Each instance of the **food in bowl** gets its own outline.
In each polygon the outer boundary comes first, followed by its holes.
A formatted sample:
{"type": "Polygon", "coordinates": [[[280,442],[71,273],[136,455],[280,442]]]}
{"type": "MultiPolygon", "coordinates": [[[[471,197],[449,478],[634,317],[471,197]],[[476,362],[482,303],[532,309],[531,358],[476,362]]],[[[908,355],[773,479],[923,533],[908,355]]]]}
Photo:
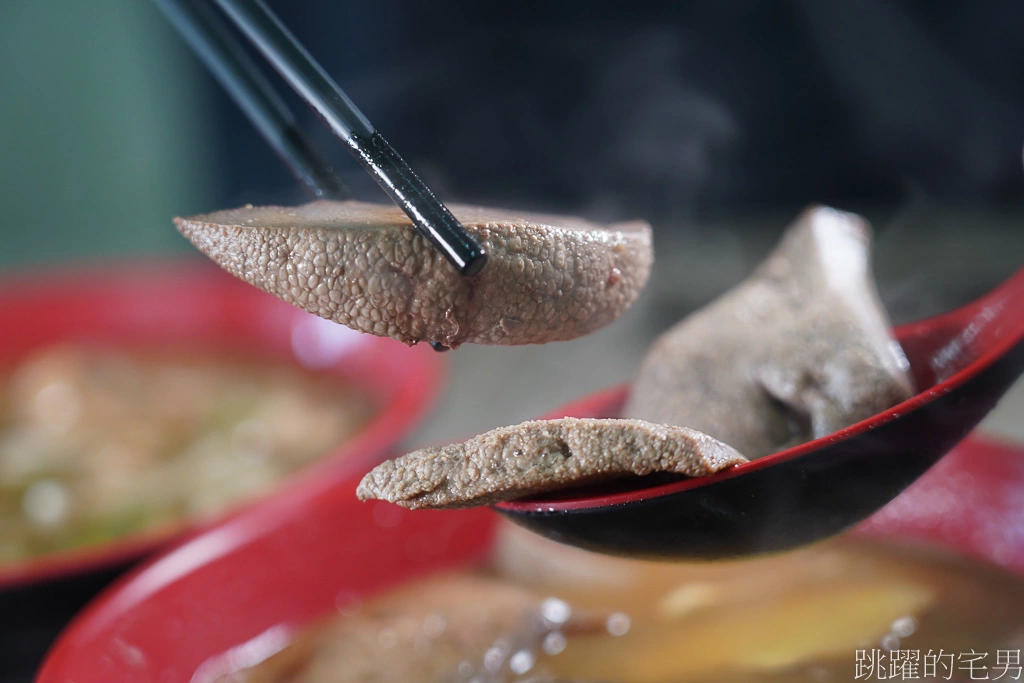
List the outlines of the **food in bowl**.
{"type": "Polygon", "coordinates": [[[435,576],[405,586],[306,629],[284,649],[259,664],[220,679],[224,683],[344,683],[350,681],[488,681],[605,681],[610,683],[848,681],[856,678],[899,678],[904,666],[921,676],[929,662],[935,678],[970,681],[964,653],[987,653],[986,670],[998,676],[997,653],[1001,652],[1011,681],[1019,672],[1010,656],[1024,646],[1019,610],[1024,606],[1024,581],[1008,573],[935,551],[861,539],[842,539],[784,555],[732,563],[685,565],[616,559],[561,546],[503,526],[492,563],[476,572],[435,576]]]}
{"type": "Polygon", "coordinates": [[[43,347],[0,375],[0,561],[20,560],[106,541],[135,532],[211,517],[232,505],[265,492],[290,473],[320,457],[358,432],[375,412],[375,400],[334,377],[328,378],[282,362],[206,351],[199,353],[119,350],[111,347],[68,343],[43,347]]]}
{"type": "Polygon", "coordinates": [[[870,228],[862,218],[825,207],[811,207],[788,230],[779,245],[747,280],[657,338],[641,365],[621,420],[535,421],[491,431],[460,444],[423,449],[381,464],[366,475],[357,493],[363,499],[381,499],[408,507],[459,507],[494,503],[610,478],[666,472],[698,477],[829,434],[887,409],[911,397],[914,390],[908,362],[892,334],[888,317],[878,298],[869,268],[870,228]]]}
{"type": "Polygon", "coordinates": [[[230,273],[305,310],[365,333],[391,337],[411,345],[425,340],[453,349],[463,344],[522,345],[573,339],[596,331],[613,321],[632,304],[647,282],[653,260],[651,227],[640,221],[601,226],[580,219],[449,204],[449,208],[489,255],[486,267],[477,276],[462,277],[396,207],[352,201],[323,201],[296,207],[246,207],[175,220],[178,228],[196,247],[230,273]]]}
{"type": "Polygon", "coordinates": [[[532,590],[482,574],[439,575],[401,588],[374,601],[349,616],[312,627],[287,649],[247,672],[234,672],[222,681],[276,682],[383,681],[444,681],[469,680],[480,673],[480,666],[465,666],[481,657],[496,642],[509,637],[531,648],[539,647],[548,633],[593,633],[603,629],[603,621],[595,616],[567,615],[556,628],[544,627],[543,616],[545,605],[532,590]]]}
{"type": "MultiPolygon", "coordinates": [[[[938,666],[934,680],[970,680],[970,652],[982,654],[990,680],[1015,680],[1012,656],[1024,646],[1023,545],[1020,539],[1024,449],[970,437],[898,499],[847,538],[787,554],[750,561],[684,565],[623,560],[562,547],[501,523],[501,517],[484,508],[426,512],[411,511],[381,502],[361,503],[352,495],[357,479],[352,469],[332,482],[312,481],[218,526],[158,559],[100,599],[65,632],[39,674],[39,683],[125,683],[142,680],[202,683],[216,681],[309,681],[311,657],[328,665],[329,680],[347,680],[344,663],[321,648],[352,649],[351,628],[376,614],[383,619],[356,639],[370,651],[352,653],[361,662],[377,662],[378,671],[397,671],[401,655],[409,666],[446,648],[424,649],[440,635],[450,636],[441,609],[478,602],[481,611],[471,623],[486,623],[487,602],[478,591],[459,593],[469,600],[451,600],[440,587],[430,591],[440,602],[415,601],[421,620],[399,610],[384,612],[377,596],[406,596],[420,580],[472,573],[472,587],[503,585],[500,614],[537,610],[552,596],[568,605],[548,604],[550,621],[593,616],[595,621],[573,621],[558,659],[573,652],[592,652],[595,642],[641,654],[648,640],[660,652],[667,639],[680,655],[672,667],[692,666],[691,680],[721,680],[851,681],[859,669],[869,681],[871,662],[891,665],[888,648],[898,644],[899,656],[918,654],[918,675],[924,678],[925,662],[938,666]],[[844,632],[844,613],[860,624],[844,632]],[[666,608],[628,611],[630,603],[666,608]],[[333,628],[334,619],[348,620],[349,627],[333,628]],[[898,611],[887,606],[890,597],[900,601],[898,611]],[[714,661],[728,663],[707,674],[714,661]],[[1010,665],[1002,678],[998,660],[1010,665]]],[[[539,657],[521,680],[543,680],[539,657]]],[[[589,680],[615,682],[617,669],[610,668],[589,680]]],[[[413,675],[375,680],[433,680],[413,675]]],[[[469,681],[456,670],[446,680],[469,681]]],[[[556,634],[548,645],[557,652],[560,639],[556,634]]],[[[614,412],[608,396],[601,412],[614,412]]],[[[495,643],[486,638],[483,658],[495,643]]]]}

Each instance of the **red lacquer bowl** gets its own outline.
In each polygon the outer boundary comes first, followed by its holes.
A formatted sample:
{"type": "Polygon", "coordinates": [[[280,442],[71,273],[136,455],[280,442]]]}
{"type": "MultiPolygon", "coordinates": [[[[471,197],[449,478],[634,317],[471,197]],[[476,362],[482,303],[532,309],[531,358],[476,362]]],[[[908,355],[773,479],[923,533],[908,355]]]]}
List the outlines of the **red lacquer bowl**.
{"type": "MultiPolygon", "coordinates": [[[[418,424],[438,396],[444,373],[444,361],[428,348],[410,348],[393,340],[363,335],[303,312],[228,275],[204,262],[160,262],[130,265],[89,266],[31,275],[0,278],[0,369],[9,367],[34,350],[58,342],[98,343],[118,349],[161,350],[185,349],[215,354],[240,354],[313,368],[351,384],[372,399],[379,409],[359,434],[283,484],[302,487],[304,480],[368,470],[418,424]]],[[[183,522],[175,527],[133,534],[111,542],[0,565],[0,592],[125,564],[200,529],[183,522]]]]}
{"type": "MultiPolygon", "coordinates": [[[[298,627],[343,605],[402,581],[483,558],[490,552],[497,515],[487,509],[412,512],[381,502],[359,503],[354,496],[358,476],[308,483],[304,490],[293,490],[186,543],[122,580],[82,613],[51,652],[37,680],[41,683],[203,682],[235,665],[258,661],[281,646],[298,627]]],[[[856,533],[937,544],[1024,575],[1024,448],[973,437],[967,440],[911,488],[859,528],[856,533]]]]}

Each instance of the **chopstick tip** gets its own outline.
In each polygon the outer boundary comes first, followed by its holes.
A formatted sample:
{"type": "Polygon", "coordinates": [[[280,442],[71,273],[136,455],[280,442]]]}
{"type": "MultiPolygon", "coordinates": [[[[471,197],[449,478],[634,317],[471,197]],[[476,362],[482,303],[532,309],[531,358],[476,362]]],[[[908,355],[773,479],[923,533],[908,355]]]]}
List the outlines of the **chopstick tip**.
{"type": "Polygon", "coordinates": [[[465,262],[460,271],[463,276],[470,277],[478,274],[486,264],[488,260],[488,255],[483,249],[479,249],[465,262]]]}

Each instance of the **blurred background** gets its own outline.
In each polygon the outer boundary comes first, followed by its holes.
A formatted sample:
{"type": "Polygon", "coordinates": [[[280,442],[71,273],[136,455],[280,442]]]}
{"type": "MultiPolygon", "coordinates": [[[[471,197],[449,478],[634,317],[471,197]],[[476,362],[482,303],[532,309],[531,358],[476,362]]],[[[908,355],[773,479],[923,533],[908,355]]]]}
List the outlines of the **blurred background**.
{"type": "MultiPolygon", "coordinates": [[[[394,0],[294,4],[277,0],[269,4],[443,199],[580,214],[599,221],[643,217],[655,225],[658,262],[648,291],[622,322],[584,341],[525,349],[465,349],[454,355],[453,402],[427,429],[425,438],[444,438],[534,415],[586,390],[628,378],[652,336],[743,277],[804,205],[818,201],[868,215],[877,230],[875,266],[883,299],[897,322],[944,310],[988,289],[1024,262],[1022,143],[1024,139],[1024,5],[1018,2],[819,0],[622,3],[418,3],[394,0]],[[500,403],[476,401],[482,372],[506,394],[500,403]],[[537,372],[501,374],[527,363],[537,372]]],[[[170,223],[171,217],[250,203],[299,203],[308,198],[151,3],[110,0],[8,0],[0,6],[0,273],[48,264],[146,254],[194,254],[170,223]]],[[[309,132],[359,198],[383,201],[385,197],[311,113],[289,96],[309,132]]]]}
{"type": "MultiPolygon", "coordinates": [[[[1024,4],[1017,1],[919,0],[815,0],[617,3],[587,1],[494,3],[357,0],[341,3],[267,1],[408,161],[445,200],[579,214],[600,221],[641,217],[655,225],[657,260],[651,286],[620,322],[579,341],[519,349],[464,348],[452,354],[449,392],[416,442],[445,440],[535,416],[587,391],[628,379],[654,335],[744,277],[804,206],[817,201],[868,215],[877,232],[875,267],[882,296],[897,323],[949,309],[989,289],[1024,263],[1024,173],[1020,164],[1024,131],[1024,4]]],[[[158,255],[198,258],[172,227],[171,217],[254,203],[300,203],[308,198],[151,3],[144,0],[4,0],[0,13],[0,276],[64,263],[158,255]]],[[[384,201],[384,196],[311,113],[289,97],[312,137],[360,199],[384,201]]],[[[984,428],[1024,439],[1024,392],[1018,386],[984,428]]]]}

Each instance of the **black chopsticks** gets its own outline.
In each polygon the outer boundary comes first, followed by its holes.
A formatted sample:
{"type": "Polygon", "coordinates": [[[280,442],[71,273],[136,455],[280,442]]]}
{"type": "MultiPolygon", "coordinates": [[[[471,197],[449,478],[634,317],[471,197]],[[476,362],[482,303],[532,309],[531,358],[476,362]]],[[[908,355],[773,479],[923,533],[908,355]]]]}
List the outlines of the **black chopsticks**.
{"type": "Polygon", "coordinates": [[[317,198],[340,199],[349,196],[348,190],[327,163],[319,156],[298,127],[291,113],[215,11],[205,2],[170,0],[154,0],[193,50],[198,55],[272,148],[282,159],[293,173],[317,198]]]}
{"type": "MultiPolygon", "coordinates": [[[[475,275],[486,264],[486,253],[426,185],[420,179],[261,0],[213,0],[294,90],[311,106],[420,231],[465,276],[475,275]]],[[[209,0],[154,0],[296,176],[319,197],[340,198],[346,191],[335,173],[314,150],[296,126],[294,117],[208,4],[209,0]]]]}

